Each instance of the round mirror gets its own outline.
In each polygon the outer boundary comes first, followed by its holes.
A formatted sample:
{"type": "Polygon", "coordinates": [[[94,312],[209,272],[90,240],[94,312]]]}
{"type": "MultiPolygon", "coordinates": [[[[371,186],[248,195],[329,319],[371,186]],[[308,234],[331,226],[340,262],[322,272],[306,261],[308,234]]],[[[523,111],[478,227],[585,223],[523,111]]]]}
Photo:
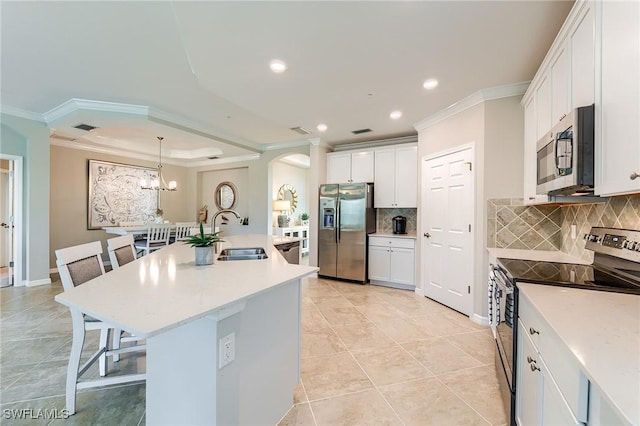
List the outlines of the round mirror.
{"type": "Polygon", "coordinates": [[[278,192],[278,200],[286,200],[290,201],[291,205],[291,210],[292,214],[295,210],[297,205],[297,200],[298,200],[296,191],[294,187],[288,184],[286,184],[281,186],[278,192]]]}
{"type": "Polygon", "coordinates": [[[232,209],[236,206],[237,202],[237,189],[233,183],[226,181],[220,183],[216,188],[214,196],[216,205],[218,210],[227,209],[232,209]]]}

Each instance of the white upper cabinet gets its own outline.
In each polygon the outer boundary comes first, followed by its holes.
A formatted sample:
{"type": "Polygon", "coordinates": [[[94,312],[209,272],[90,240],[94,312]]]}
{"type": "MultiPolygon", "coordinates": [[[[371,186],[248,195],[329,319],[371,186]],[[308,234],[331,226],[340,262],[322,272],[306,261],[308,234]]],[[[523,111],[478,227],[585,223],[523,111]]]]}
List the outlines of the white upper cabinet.
{"type": "Polygon", "coordinates": [[[595,57],[594,34],[594,14],[593,7],[585,7],[578,16],[576,25],[570,33],[567,45],[571,53],[570,75],[571,89],[571,101],[570,108],[573,109],[578,107],[590,105],[595,102],[595,57]]]}
{"type": "Polygon", "coordinates": [[[558,123],[570,110],[569,102],[570,98],[570,89],[569,57],[566,46],[561,47],[551,65],[551,83],[552,87],[551,110],[551,125],[558,123]]]}
{"type": "Polygon", "coordinates": [[[361,151],[332,153],[327,154],[327,183],[374,182],[374,154],[373,150],[359,150],[361,151]]]}
{"type": "Polygon", "coordinates": [[[525,205],[539,204],[548,202],[548,197],[545,195],[540,195],[536,193],[537,179],[536,151],[537,137],[537,127],[535,97],[531,97],[524,106],[524,162],[523,166],[524,178],[524,195],[523,197],[525,205]]]}
{"type": "Polygon", "coordinates": [[[640,192],[640,152],[640,64],[640,1],[604,1],[597,3],[596,16],[596,37],[601,40],[600,57],[596,57],[596,68],[600,73],[598,87],[600,91],[596,93],[596,109],[595,134],[596,175],[595,193],[599,195],[614,195],[640,192]]]}
{"type": "Polygon", "coordinates": [[[551,78],[548,74],[543,76],[543,77],[535,90],[536,120],[537,124],[536,141],[539,139],[550,130],[552,126],[551,111],[551,78]]]}
{"type": "Polygon", "coordinates": [[[543,62],[522,99],[524,110],[524,185],[523,197],[525,204],[549,203],[549,199],[546,195],[536,194],[537,174],[536,144],[544,136],[568,113],[575,108],[595,103],[596,76],[595,41],[595,7],[593,1],[577,0],[543,62]]]}
{"type": "Polygon", "coordinates": [[[417,145],[405,146],[379,148],[375,150],[374,208],[417,208],[417,192],[418,188],[417,183],[417,145]]]}

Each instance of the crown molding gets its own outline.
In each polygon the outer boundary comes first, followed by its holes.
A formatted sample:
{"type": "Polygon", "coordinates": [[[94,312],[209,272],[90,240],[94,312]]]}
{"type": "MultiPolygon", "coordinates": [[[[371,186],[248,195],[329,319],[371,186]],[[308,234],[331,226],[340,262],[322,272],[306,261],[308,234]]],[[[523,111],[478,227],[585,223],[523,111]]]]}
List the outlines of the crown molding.
{"type": "Polygon", "coordinates": [[[334,152],[346,151],[349,150],[364,149],[401,144],[412,143],[418,143],[418,137],[419,136],[415,135],[393,138],[384,139],[361,142],[346,144],[337,145],[334,147],[332,147],[334,152]]]}
{"type": "MultiPolygon", "coordinates": [[[[62,140],[53,136],[49,139],[51,145],[103,154],[114,155],[121,157],[156,162],[159,158],[155,155],[139,153],[125,152],[119,149],[116,149],[84,143],[78,140],[72,141],[62,140]]],[[[163,158],[163,165],[166,164],[189,168],[211,165],[232,163],[255,160],[260,158],[260,154],[250,154],[248,155],[224,158],[212,160],[209,159],[197,161],[183,161],[163,158]]]]}
{"type": "Polygon", "coordinates": [[[217,159],[213,160],[205,160],[194,162],[189,163],[186,167],[202,167],[223,164],[243,162],[252,161],[258,160],[261,156],[261,154],[250,154],[248,155],[217,159]]]}
{"type": "Polygon", "coordinates": [[[43,122],[46,123],[46,121],[41,114],[36,113],[18,108],[8,105],[0,105],[0,113],[35,121],[43,122]]]}
{"type": "Polygon", "coordinates": [[[43,114],[44,119],[46,120],[47,124],[51,124],[79,110],[89,110],[94,111],[116,113],[147,117],[150,109],[147,106],[98,101],[91,100],[72,98],[43,114]]]}
{"type": "Polygon", "coordinates": [[[264,145],[263,148],[264,151],[269,151],[278,150],[303,146],[307,146],[311,144],[310,140],[306,139],[301,140],[297,140],[272,144],[264,145]]]}
{"type": "Polygon", "coordinates": [[[258,153],[263,151],[261,145],[229,135],[219,129],[211,129],[199,123],[163,110],[142,105],[118,103],[72,98],[42,115],[47,124],[52,124],[79,110],[127,115],[132,116],[206,138],[223,143],[258,153]],[[217,136],[212,133],[222,135],[217,136]]]}
{"type": "Polygon", "coordinates": [[[418,131],[423,130],[439,122],[455,115],[480,103],[492,100],[515,96],[524,94],[530,83],[531,82],[522,82],[518,83],[494,87],[480,90],[442,110],[414,124],[414,128],[418,131]]]}

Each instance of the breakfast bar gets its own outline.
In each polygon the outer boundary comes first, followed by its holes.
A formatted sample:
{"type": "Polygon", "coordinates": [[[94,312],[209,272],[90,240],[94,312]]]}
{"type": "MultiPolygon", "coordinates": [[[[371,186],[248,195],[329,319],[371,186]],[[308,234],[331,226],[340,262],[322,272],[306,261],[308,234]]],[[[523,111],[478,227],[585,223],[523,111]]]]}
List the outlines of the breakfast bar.
{"type": "Polygon", "coordinates": [[[183,244],[174,244],[56,296],[56,301],[147,339],[146,372],[146,420],[149,425],[190,424],[276,424],[293,404],[293,390],[299,379],[301,278],[315,272],[317,268],[288,264],[273,246],[271,237],[264,235],[227,236],[221,248],[260,247],[265,248],[268,258],[259,260],[217,261],[212,265],[195,267],[193,249],[183,244]]]}

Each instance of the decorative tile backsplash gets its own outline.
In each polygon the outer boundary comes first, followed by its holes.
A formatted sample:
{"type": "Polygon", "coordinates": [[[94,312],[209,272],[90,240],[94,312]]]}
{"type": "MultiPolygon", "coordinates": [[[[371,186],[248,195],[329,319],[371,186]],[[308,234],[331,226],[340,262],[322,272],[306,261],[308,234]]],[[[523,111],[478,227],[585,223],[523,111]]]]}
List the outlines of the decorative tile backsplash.
{"type": "Polygon", "coordinates": [[[562,238],[561,231],[562,221],[561,208],[557,206],[524,206],[521,199],[495,199],[487,201],[487,247],[538,250],[560,250],[562,245],[562,238]]]}
{"type": "Polygon", "coordinates": [[[393,232],[393,225],[392,218],[399,215],[407,217],[407,228],[406,230],[408,234],[415,234],[417,229],[417,209],[413,208],[392,208],[388,209],[377,209],[377,232],[389,233],[393,232]]]}
{"type": "Polygon", "coordinates": [[[562,208],[563,216],[562,232],[563,240],[561,251],[589,260],[593,259],[593,253],[585,250],[584,234],[588,233],[592,226],[600,226],[640,230],[640,196],[621,196],[609,198],[603,203],[566,206],[562,208]],[[577,236],[575,240],[571,239],[571,224],[576,224],[577,236]]]}
{"type": "Polygon", "coordinates": [[[586,251],[583,236],[593,226],[600,226],[633,229],[640,229],[640,195],[638,196],[628,196],[610,197],[605,202],[590,204],[562,205],[523,206],[522,199],[495,199],[487,201],[487,247],[561,251],[590,261],[594,260],[592,252],[586,251]],[[577,238],[571,239],[571,225],[575,225],[577,238]]]}

